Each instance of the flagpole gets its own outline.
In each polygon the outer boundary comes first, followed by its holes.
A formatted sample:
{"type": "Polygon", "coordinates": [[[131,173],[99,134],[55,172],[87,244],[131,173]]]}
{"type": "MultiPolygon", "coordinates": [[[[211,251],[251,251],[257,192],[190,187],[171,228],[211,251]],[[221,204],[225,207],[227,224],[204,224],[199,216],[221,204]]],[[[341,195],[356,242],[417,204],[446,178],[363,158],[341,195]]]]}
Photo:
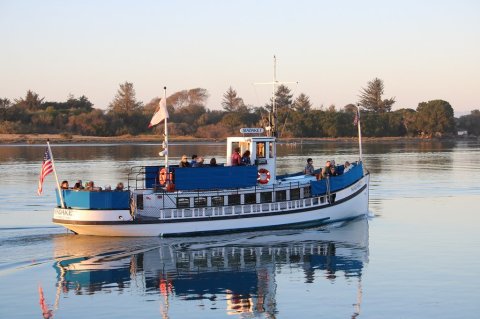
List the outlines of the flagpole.
{"type": "Polygon", "coordinates": [[[58,178],[55,167],[53,155],[49,142],[48,138],[47,140],[47,146],[49,151],[52,164],[53,171],[55,176],[57,188],[61,202],[61,207],[64,208],[65,208],[65,204],[63,199],[63,195],[61,190],[58,178]]]}
{"type": "MultiPolygon", "coordinates": [[[[165,117],[164,128],[164,147],[165,155],[164,153],[165,159],[165,166],[166,180],[168,180],[170,175],[169,174],[168,155],[168,117],[165,117]]],[[[165,100],[165,108],[167,108],[166,101],[166,85],[164,88],[164,97],[163,97],[165,100]]]]}
{"type": "Polygon", "coordinates": [[[360,162],[362,162],[363,161],[362,156],[363,158],[362,146],[362,142],[361,127],[360,110],[359,105],[357,105],[357,115],[358,121],[357,126],[358,130],[359,146],[359,154],[360,162]]]}

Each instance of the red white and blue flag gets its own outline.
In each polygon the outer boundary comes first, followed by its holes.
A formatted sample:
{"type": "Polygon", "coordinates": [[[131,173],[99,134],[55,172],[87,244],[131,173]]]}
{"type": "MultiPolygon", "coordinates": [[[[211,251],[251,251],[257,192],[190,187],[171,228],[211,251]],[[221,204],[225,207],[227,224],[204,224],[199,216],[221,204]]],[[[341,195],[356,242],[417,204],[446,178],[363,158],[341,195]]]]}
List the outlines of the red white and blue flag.
{"type": "Polygon", "coordinates": [[[49,150],[49,148],[47,147],[44,154],[42,166],[38,185],[38,189],[37,191],[38,195],[41,195],[43,190],[43,184],[45,177],[49,174],[53,172],[53,165],[51,157],[49,150]]]}

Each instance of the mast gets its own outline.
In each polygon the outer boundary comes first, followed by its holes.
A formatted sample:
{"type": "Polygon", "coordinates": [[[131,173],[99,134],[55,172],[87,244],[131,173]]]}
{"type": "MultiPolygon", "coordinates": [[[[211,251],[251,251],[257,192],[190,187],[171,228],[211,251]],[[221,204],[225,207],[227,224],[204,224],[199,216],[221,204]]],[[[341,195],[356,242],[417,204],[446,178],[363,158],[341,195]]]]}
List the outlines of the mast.
{"type": "MultiPolygon", "coordinates": [[[[164,128],[164,139],[163,146],[164,150],[163,151],[165,159],[165,170],[167,179],[168,179],[169,173],[168,154],[168,116],[165,117],[164,128]]],[[[166,85],[164,88],[164,93],[165,105],[166,107],[166,85]]]]}
{"type": "Polygon", "coordinates": [[[273,124],[270,132],[270,136],[277,137],[277,122],[276,103],[276,96],[275,98],[277,80],[276,79],[276,57],[274,54],[273,58],[274,62],[273,73],[273,80],[272,85],[273,83],[272,98],[272,108],[273,124]]]}
{"type": "Polygon", "coordinates": [[[274,55],[273,58],[274,65],[273,66],[273,80],[272,82],[260,83],[254,83],[254,85],[264,85],[262,84],[272,85],[272,109],[271,114],[269,111],[269,125],[271,126],[269,136],[276,137],[278,137],[277,130],[277,121],[276,98],[276,89],[279,84],[298,84],[298,80],[297,82],[280,82],[277,80],[276,71],[276,61],[277,63],[276,55],[274,55]]]}
{"type": "Polygon", "coordinates": [[[361,126],[360,111],[360,106],[361,105],[357,104],[357,111],[356,109],[357,115],[356,113],[357,121],[358,136],[359,144],[359,161],[361,162],[363,161],[362,142],[361,126]]]}

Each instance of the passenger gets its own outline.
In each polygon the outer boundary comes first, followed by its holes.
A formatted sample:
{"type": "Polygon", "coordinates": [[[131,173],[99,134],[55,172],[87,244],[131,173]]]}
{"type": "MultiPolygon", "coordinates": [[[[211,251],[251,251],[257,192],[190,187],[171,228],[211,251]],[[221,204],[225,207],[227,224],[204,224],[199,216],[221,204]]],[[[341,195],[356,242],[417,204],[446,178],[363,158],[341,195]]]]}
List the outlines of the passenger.
{"type": "Polygon", "coordinates": [[[335,167],[336,166],[330,166],[330,176],[337,176],[339,175],[335,167]]]}
{"type": "Polygon", "coordinates": [[[88,181],[90,182],[87,182],[85,189],[85,190],[92,191],[94,188],[94,182],[92,181],[88,181]]]}
{"type": "Polygon", "coordinates": [[[210,167],[217,167],[218,165],[216,161],[216,158],[212,158],[210,161],[210,167]]]}
{"type": "Polygon", "coordinates": [[[115,190],[116,191],[123,191],[124,189],[124,184],[121,182],[119,182],[116,187],[115,190]]]}
{"type": "Polygon", "coordinates": [[[105,191],[111,191],[111,186],[109,185],[105,185],[104,188],[105,191]]]}
{"type": "Polygon", "coordinates": [[[179,167],[190,167],[190,162],[189,164],[188,159],[186,155],[182,155],[182,158],[179,164],[179,167]]]}
{"type": "Polygon", "coordinates": [[[241,165],[240,147],[236,147],[234,150],[234,152],[231,157],[231,165],[233,166],[237,166],[241,165]]]}
{"type": "Polygon", "coordinates": [[[192,158],[192,162],[191,160],[190,165],[192,167],[194,167],[194,165],[197,161],[197,155],[195,154],[193,154],[191,158],[192,158]]]}
{"type": "Polygon", "coordinates": [[[198,160],[191,166],[194,167],[203,167],[204,165],[204,161],[203,157],[198,157],[198,160]]]}
{"type": "Polygon", "coordinates": [[[246,166],[251,165],[250,152],[249,150],[246,150],[243,154],[241,158],[241,165],[242,165],[246,166]]]}
{"type": "Polygon", "coordinates": [[[326,165],[325,166],[322,170],[322,177],[325,178],[331,175],[330,174],[331,161],[327,160],[329,161],[326,161],[326,165]]]}
{"type": "Polygon", "coordinates": [[[307,164],[304,169],[304,174],[307,175],[314,175],[314,171],[313,160],[312,158],[308,158],[307,160],[307,164]]]}
{"type": "Polygon", "coordinates": [[[76,190],[80,190],[84,189],[83,184],[82,186],[82,181],[80,180],[78,180],[74,185],[73,189],[76,190]]]}
{"type": "Polygon", "coordinates": [[[352,167],[350,163],[347,161],[346,161],[344,165],[344,168],[343,173],[345,173],[349,171],[352,167]]]}
{"type": "Polygon", "coordinates": [[[64,180],[65,181],[62,181],[61,185],[61,189],[69,189],[69,185],[68,181],[64,180]]]}
{"type": "Polygon", "coordinates": [[[89,181],[87,184],[87,188],[86,186],[85,190],[90,191],[100,191],[103,189],[100,187],[96,187],[95,188],[94,183],[93,181],[89,181]]]}

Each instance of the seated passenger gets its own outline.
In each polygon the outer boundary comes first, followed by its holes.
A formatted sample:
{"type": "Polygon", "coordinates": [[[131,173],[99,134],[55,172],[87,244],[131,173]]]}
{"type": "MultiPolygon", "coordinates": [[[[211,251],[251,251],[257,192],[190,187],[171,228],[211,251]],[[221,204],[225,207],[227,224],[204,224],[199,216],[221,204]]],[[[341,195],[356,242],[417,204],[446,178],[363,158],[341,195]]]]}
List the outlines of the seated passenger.
{"type": "Polygon", "coordinates": [[[195,154],[193,154],[191,158],[192,158],[190,165],[192,167],[194,167],[194,165],[197,161],[197,155],[195,154]]]}
{"type": "Polygon", "coordinates": [[[61,189],[69,189],[69,185],[68,181],[64,180],[65,181],[62,181],[61,185],[61,189]]]}
{"type": "Polygon", "coordinates": [[[314,169],[313,162],[312,158],[308,158],[307,160],[307,164],[304,169],[304,174],[307,175],[314,175],[314,169]]]}
{"type": "Polygon", "coordinates": [[[250,152],[249,150],[246,150],[242,156],[241,159],[241,165],[245,166],[250,165],[251,165],[250,152]]]}
{"type": "Polygon", "coordinates": [[[83,184],[82,186],[82,181],[80,180],[78,180],[74,185],[73,189],[76,190],[80,190],[84,189],[83,184]]]}
{"type": "Polygon", "coordinates": [[[347,161],[346,161],[344,165],[344,168],[343,173],[345,173],[349,171],[352,167],[350,163],[347,161]]]}
{"type": "Polygon", "coordinates": [[[338,173],[335,167],[336,166],[330,166],[330,176],[338,176],[338,173]]]}
{"type": "Polygon", "coordinates": [[[179,164],[179,167],[190,167],[190,162],[189,164],[188,159],[186,155],[182,155],[182,158],[179,164]]]}
{"type": "Polygon", "coordinates": [[[194,167],[203,167],[204,165],[204,161],[203,157],[198,157],[198,160],[191,166],[194,167]]]}
{"type": "Polygon", "coordinates": [[[328,159],[328,161],[326,161],[326,165],[325,166],[322,170],[322,177],[325,178],[329,176],[330,176],[330,171],[331,163],[328,159]]]}
{"type": "Polygon", "coordinates": [[[115,190],[116,191],[123,191],[124,189],[124,184],[121,182],[119,182],[116,187],[115,190]]]}
{"type": "Polygon", "coordinates": [[[87,184],[87,188],[86,186],[85,190],[90,191],[100,191],[102,190],[101,187],[96,187],[95,188],[94,183],[93,181],[89,181],[87,184]]]}
{"type": "Polygon", "coordinates": [[[216,158],[212,158],[210,161],[210,167],[217,167],[218,165],[216,161],[216,158]]]}

